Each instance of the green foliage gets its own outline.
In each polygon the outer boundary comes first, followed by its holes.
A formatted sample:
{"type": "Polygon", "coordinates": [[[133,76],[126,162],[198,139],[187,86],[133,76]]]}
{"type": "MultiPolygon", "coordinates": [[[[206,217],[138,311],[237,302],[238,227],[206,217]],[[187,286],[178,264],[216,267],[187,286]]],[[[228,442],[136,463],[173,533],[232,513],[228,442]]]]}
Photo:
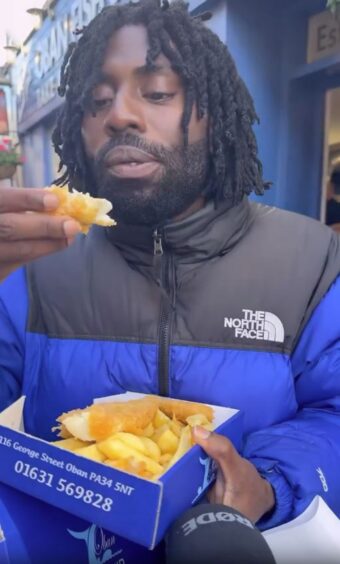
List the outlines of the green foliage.
{"type": "Polygon", "coordinates": [[[20,156],[17,152],[14,146],[13,141],[10,137],[6,136],[0,136],[0,165],[17,165],[22,163],[22,160],[20,156]]]}
{"type": "Polygon", "coordinates": [[[327,8],[328,8],[334,13],[335,13],[340,10],[340,0],[327,0],[327,8]]]}
{"type": "Polygon", "coordinates": [[[0,166],[3,165],[16,165],[21,164],[21,161],[19,156],[15,151],[3,152],[5,151],[0,151],[0,166]]]}

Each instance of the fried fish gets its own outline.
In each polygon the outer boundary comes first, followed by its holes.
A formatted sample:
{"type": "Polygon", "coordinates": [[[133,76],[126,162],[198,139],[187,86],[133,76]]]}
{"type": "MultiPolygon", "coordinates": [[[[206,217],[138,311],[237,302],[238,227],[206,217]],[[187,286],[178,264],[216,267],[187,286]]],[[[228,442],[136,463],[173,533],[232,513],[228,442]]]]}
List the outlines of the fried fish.
{"type": "Polygon", "coordinates": [[[60,187],[53,185],[45,189],[57,196],[60,202],[58,207],[53,212],[47,212],[51,215],[67,215],[74,219],[80,223],[82,232],[87,234],[92,224],[96,224],[102,226],[112,226],[117,225],[115,221],[107,215],[112,210],[112,205],[108,200],[101,198],[95,198],[86,193],[86,194],[73,190],[70,192],[67,187],[60,187]]]}
{"type": "Polygon", "coordinates": [[[102,440],[118,432],[129,432],[137,434],[142,434],[143,430],[151,423],[157,411],[157,404],[153,401],[144,398],[125,402],[115,402],[98,404],[94,404],[84,409],[77,409],[61,415],[57,420],[60,425],[60,437],[67,438],[71,436],[84,441],[95,441],[102,440]]]}
{"type": "Polygon", "coordinates": [[[95,441],[102,440],[118,432],[126,432],[138,435],[143,434],[149,425],[153,423],[159,410],[178,421],[185,423],[187,418],[199,413],[205,416],[210,423],[213,419],[213,411],[211,407],[200,403],[190,402],[150,395],[140,399],[131,400],[123,402],[97,403],[83,409],[77,409],[63,414],[57,419],[59,434],[62,438],[74,437],[83,441],[95,441]]]}

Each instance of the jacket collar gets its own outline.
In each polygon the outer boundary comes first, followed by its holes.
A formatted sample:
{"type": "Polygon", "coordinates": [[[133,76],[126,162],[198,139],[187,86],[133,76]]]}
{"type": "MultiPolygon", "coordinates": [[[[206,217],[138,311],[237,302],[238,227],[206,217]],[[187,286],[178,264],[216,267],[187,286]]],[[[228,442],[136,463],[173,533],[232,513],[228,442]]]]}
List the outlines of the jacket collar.
{"type": "MultiPolygon", "coordinates": [[[[162,239],[162,245],[164,252],[172,253],[178,261],[185,263],[195,263],[203,261],[218,255],[227,253],[241,239],[248,229],[251,219],[251,206],[246,196],[239,205],[233,206],[228,203],[224,202],[216,207],[213,202],[208,202],[203,208],[181,221],[177,222],[167,222],[157,230],[162,239]]],[[[148,265],[152,262],[154,254],[154,229],[138,226],[130,226],[120,223],[117,227],[106,230],[107,237],[122,253],[129,262],[148,265]]]]}

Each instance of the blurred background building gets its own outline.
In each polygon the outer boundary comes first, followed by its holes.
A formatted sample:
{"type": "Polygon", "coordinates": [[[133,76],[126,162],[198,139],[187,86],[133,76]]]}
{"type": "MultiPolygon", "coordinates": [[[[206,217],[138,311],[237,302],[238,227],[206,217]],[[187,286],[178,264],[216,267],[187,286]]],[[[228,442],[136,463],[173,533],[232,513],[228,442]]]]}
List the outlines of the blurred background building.
{"type": "MultiPolygon", "coordinates": [[[[261,122],[256,131],[265,179],[273,181],[273,188],[261,199],[268,203],[324,220],[328,182],[331,171],[340,158],[340,21],[326,9],[326,0],[191,0],[190,5],[193,13],[209,10],[214,14],[208,24],[228,46],[234,57],[240,73],[252,93],[261,122]]],[[[22,181],[25,186],[46,186],[56,177],[58,163],[51,144],[51,136],[57,112],[62,102],[57,94],[57,89],[61,64],[74,30],[87,24],[111,0],[49,0],[40,9],[30,10],[32,17],[32,29],[6,72],[7,84],[2,85],[0,77],[0,95],[4,90],[13,121],[13,107],[16,107],[16,124],[14,128],[17,132],[25,160],[22,181]],[[12,83],[12,99],[8,93],[8,82],[12,83]]]]}

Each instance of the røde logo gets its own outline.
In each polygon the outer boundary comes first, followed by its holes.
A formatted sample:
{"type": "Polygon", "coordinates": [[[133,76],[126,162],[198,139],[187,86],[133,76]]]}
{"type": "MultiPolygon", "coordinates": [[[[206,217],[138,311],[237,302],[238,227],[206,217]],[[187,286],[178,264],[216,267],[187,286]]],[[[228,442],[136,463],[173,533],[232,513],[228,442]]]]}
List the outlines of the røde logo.
{"type": "Polygon", "coordinates": [[[187,536],[197,529],[198,527],[211,524],[219,521],[228,522],[233,522],[235,521],[241,524],[253,529],[254,527],[250,520],[238,514],[224,511],[218,512],[210,512],[204,513],[195,518],[193,518],[188,521],[181,526],[185,537],[187,536]]]}
{"type": "Polygon", "coordinates": [[[256,311],[248,309],[242,309],[243,314],[243,318],[224,318],[224,327],[227,328],[234,329],[235,333],[233,334],[238,338],[242,338],[276,342],[280,343],[284,343],[284,328],[280,319],[272,313],[263,311],[256,311]]]}
{"type": "Polygon", "coordinates": [[[324,492],[328,492],[328,485],[326,479],[322,470],[319,466],[317,469],[316,467],[316,471],[320,479],[324,492]]]}

